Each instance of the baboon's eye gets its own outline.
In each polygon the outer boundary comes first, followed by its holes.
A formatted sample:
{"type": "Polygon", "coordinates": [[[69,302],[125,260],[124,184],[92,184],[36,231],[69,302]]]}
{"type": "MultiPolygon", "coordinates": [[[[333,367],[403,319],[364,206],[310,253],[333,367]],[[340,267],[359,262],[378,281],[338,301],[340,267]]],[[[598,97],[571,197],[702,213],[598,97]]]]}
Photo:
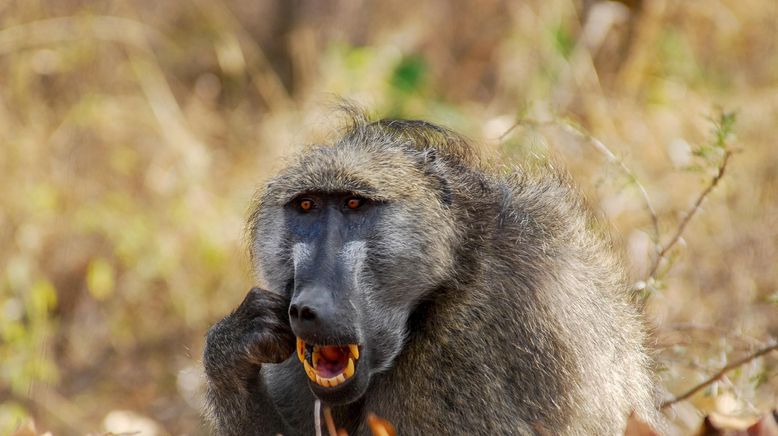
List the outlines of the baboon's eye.
{"type": "Polygon", "coordinates": [[[313,200],[308,198],[303,198],[298,201],[298,207],[301,211],[306,212],[308,212],[312,210],[315,206],[315,204],[313,200]]]}
{"type": "Polygon", "coordinates": [[[365,201],[364,199],[359,197],[353,196],[352,196],[348,198],[347,197],[345,205],[348,209],[353,210],[359,209],[364,203],[365,201]]]}

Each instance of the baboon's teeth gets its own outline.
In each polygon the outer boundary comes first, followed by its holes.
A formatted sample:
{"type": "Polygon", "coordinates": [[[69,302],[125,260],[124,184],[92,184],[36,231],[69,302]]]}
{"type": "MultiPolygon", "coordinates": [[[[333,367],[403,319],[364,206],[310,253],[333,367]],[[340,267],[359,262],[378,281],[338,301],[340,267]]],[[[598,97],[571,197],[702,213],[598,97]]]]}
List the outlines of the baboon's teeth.
{"type": "Polygon", "coordinates": [[[316,368],[318,367],[318,362],[320,357],[319,348],[320,347],[314,347],[314,350],[312,354],[312,359],[313,367],[316,368]]]}
{"type": "Polygon", "coordinates": [[[346,379],[350,378],[354,374],[355,370],[354,365],[354,360],[350,358],[349,358],[347,366],[343,373],[346,379]]]}
{"type": "Polygon", "coordinates": [[[298,357],[301,362],[305,362],[304,352],[304,348],[305,344],[298,336],[297,341],[297,351],[298,357]]]}
{"type": "MultiPolygon", "coordinates": [[[[321,349],[327,347],[339,347],[337,346],[323,346],[308,344],[300,338],[297,338],[296,345],[297,356],[303,364],[306,375],[313,382],[324,387],[334,387],[345,382],[355,374],[355,362],[360,358],[359,346],[355,344],[348,344],[348,355],[343,357],[348,358],[346,366],[340,373],[330,377],[323,377],[318,368],[323,358],[327,363],[327,355],[332,349],[325,350],[326,352],[322,358],[321,349]]],[[[340,346],[342,352],[344,347],[340,346]]]]}
{"type": "Polygon", "coordinates": [[[314,381],[318,384],[322,386],[329,387],[333,387],[338,385],[346,381],[347,377],[342,373],[336,376],[329,378],[320,377],[319,375],[314,375],[314,381]]]}
{"type": "Polygon", "coordinates": [[[312,381],[316,382],[318,377],[316,374],[314,369],[309,365],[307,361],[303,360],[303,363],[306,374],[309,378],[312,381]]]}

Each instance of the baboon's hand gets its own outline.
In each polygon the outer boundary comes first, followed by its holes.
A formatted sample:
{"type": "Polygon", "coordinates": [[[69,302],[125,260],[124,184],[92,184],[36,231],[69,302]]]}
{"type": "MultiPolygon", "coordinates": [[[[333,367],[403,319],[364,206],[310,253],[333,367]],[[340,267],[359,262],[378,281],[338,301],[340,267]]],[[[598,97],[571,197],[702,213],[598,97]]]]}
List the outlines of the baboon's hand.
{"type": "Polygon", "coordinates": [[[288,312],[289,302],[286,297],[258,288],[252,288],[237,309],[210,329],[207,336],[204,354],[204,364],[207,375],[212,378],[224,377],[225,372],[244,372],[264,363],[276,363],[284,361],[294,352],[295,338],[289,325],[288,312]]]}

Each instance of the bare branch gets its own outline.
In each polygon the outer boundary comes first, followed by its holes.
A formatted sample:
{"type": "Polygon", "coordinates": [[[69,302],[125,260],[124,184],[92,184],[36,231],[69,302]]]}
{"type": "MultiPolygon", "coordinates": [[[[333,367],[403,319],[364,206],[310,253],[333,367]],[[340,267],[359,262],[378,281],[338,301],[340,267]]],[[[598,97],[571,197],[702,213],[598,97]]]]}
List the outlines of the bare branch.
{"type": "MultiPolygon", "coordinates": [[[[652,230],[652,239],[655,243],[655,250],[656,256],[644,281],[646,284],[656,279],[658,269],[672,248],[678,243],[690,222],[700,209],[704,201],[719,183],[723,177],[728,164],[734,152],[730,149],[724,148],[724,155],[718,166],[716,174],[708,185],[699,195],[694,203],[686,213],[668,242],[662,246],[660,242],[660,236],[658,216],[653,206],[647,191],[629,167],[604,143],[573,122],[566,120],[540,121],[529,119],[520,119],[497,138],[501,141],[517,128],[521,126],[544,127],[555,127],[560,128],[566,132],[587,142],[603,155],[611,163],[615,164],[628,179],[636,186],[651,220],[652,230]]],[[[725,137],[717,139],[717,146],[724,147],[725,137]]]]}
{"type": "MultiPolygon", "coordinates": [[[[569,134],[575,137],[582,139],[590,144],[599,152],[606,157],[609,163],[616,164],[624,175],[636,186],[642,198],[644,205],[650,216],[652,225],[653,238],[658,244],[659,236],[659,226],[658,217],[647,192],[645,188],[639,181],[635,174],[603,142],[568,120],[558,120],[546,122],[528,119],[520,119],[504,132],[498,139],[501,143],[513,130],[520,126],[527,126],[542,127],[547,126],[556,127],[560,127],[569,134]]],[[[659,249],[657,249],[657,256],[659,253],[659,249]]]]}
{"type": "Polygon", "coordinates": [[[745,357],[726,366],[716,373],[704,381],[695,386],[683,394],[671,400],[662,403],[661,408],[663,409],[679,402],[687,399],[708,386],[722,378],[729,372],[773,351],[778,350],[778,344],[773,344],[773,345],[763,348],[745,357]]]}
{"type": "Polygon", "coordinates": [[[703,202],[718,184],[724,175],[728,163],[733,153],[731,150],[725,150],[724,156],[717,169],[717,173],[705,189],[700,194],[692,206],[687,212],[669,242],[662,247],[658,252],[651,269],[646,279],[647,283],[651,279],[655,278],[656,273],[662,260],[666,255],[676,244],[680,239],[684,232],[687,226],[691,220],[699,210],[703,202]]]}

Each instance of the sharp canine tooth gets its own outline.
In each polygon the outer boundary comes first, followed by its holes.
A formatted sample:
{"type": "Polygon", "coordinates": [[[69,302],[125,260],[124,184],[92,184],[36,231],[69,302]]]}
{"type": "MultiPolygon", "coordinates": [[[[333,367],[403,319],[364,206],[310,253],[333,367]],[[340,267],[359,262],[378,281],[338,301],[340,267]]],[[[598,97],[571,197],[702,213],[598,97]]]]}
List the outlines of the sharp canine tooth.
{"type": "Polygon", "coordinates": [[[354,362],[352,358],[349,358],[348,363],[346,368],[342,374],[346,379],[352,377],[355,371],[354,365],[354,362]]]}
{"type": "Polygon", "coordinates": [[[298,357],[301,362],[305,362],[304,353],[304,343],[298,336],[297,341],[297,351],[298,357]]]}
{"type": "Polygon", "coordinates": [[[359,359],[359,350],[358,345],[353,344],[349,344],[348,346],[353,357],[357,360],[359,359]]]}
{"type": "Polygon", "coordinates": [[[309,378],[310,379],[315,382],[317,377],[313,368],[309,365],[307,361],[303,361],[304,367],[306,373],[309,378]]]}

